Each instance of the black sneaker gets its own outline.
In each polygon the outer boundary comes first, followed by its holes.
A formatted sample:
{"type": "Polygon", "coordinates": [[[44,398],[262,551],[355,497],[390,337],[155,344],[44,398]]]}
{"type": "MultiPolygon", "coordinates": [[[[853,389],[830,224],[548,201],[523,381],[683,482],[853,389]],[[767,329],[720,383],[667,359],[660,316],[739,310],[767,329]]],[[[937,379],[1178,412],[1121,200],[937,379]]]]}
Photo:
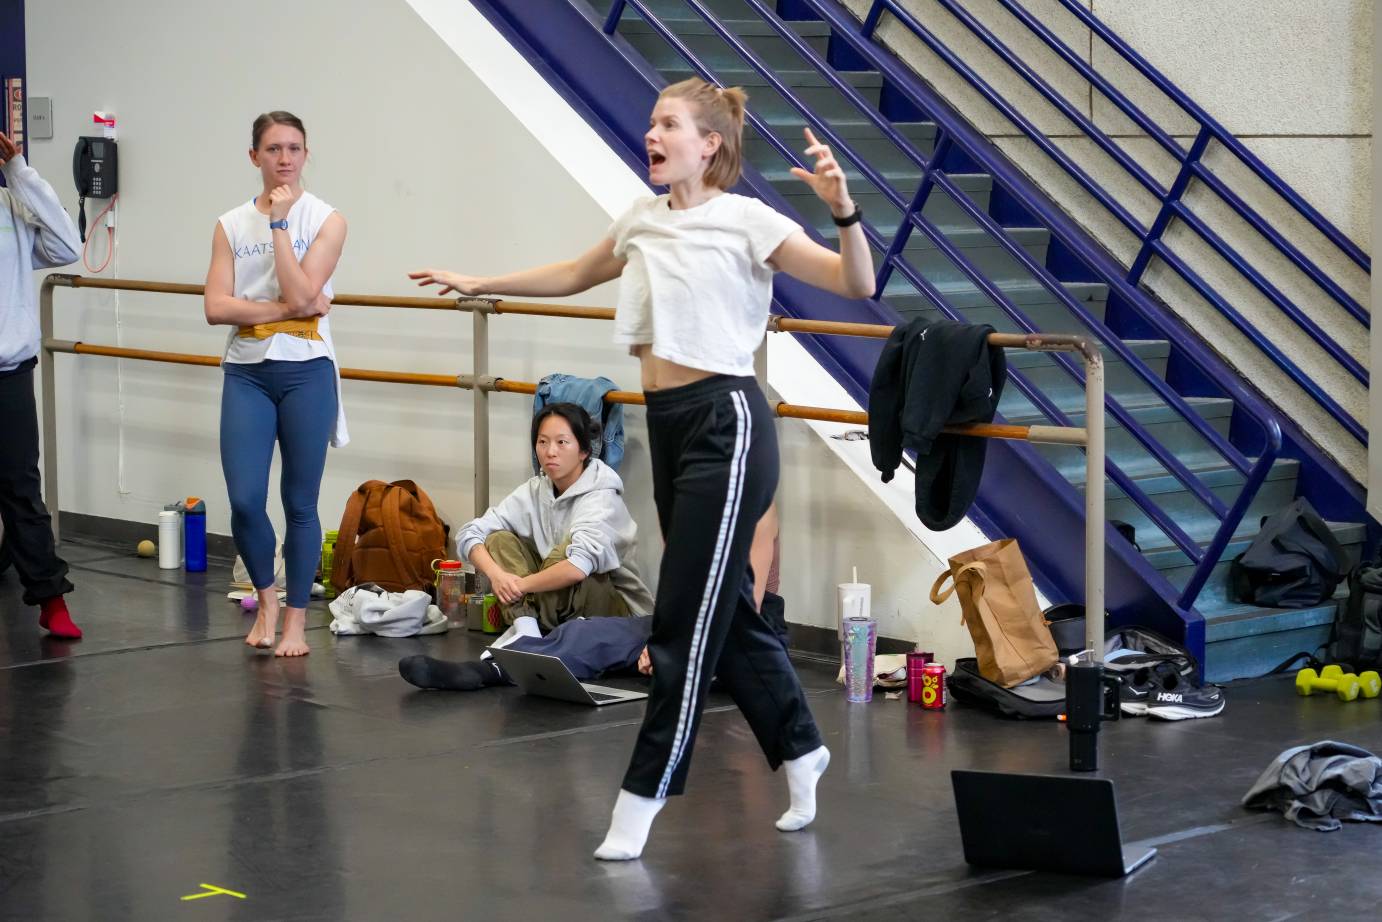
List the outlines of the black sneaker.
{"type": "Polygon", "coordinates": [[[1225,704],[1222,689],[1217,686],[1194,687],[1175,671],[1156,671],[1152,678],[1159,683],[1159,687],[1152,690],[1146,705],[1146,716],[1167,720],[1179,720],[1217,716],[1223,711],[1225,704]]]}
{"type": "Polygon", "coordinates": [[[1162,686],[1155,676],[1151,667],[1142,667],[1121,674],[1120,707],[1122,714],[1130,716],[1145,716],[1153,693],[1162,686]]]}

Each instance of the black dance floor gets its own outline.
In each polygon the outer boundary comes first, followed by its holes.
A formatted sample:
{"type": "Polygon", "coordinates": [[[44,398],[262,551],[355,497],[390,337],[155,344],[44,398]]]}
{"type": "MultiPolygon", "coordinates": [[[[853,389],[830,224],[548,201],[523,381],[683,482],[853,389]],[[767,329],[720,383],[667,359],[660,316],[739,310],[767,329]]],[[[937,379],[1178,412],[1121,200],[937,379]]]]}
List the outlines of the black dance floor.
{"type": "Polygon", "coordinates": [[[1066,736],[1060,724],[1003,721],[959,706],[933,714],[878,696],[871,705],[848,705],[826,666],[798,664],[834,760],[820,787],[820,814],[808,831],[782,835],[772,825],[787,803],[785,778],[768,773],[749,730],[726,697],[711,695],[686,794],[661,812],[642,861],[614,865],[593,861],[641,716],[640,704],[591,709],[524,697],[511,687],[468,693],[418,692],[397,677],[396,660],[417,651],[458,658],[478,656],[484,641],[467,632],[405,640],[331,636],[324,608],[313,611],[309,658],[277,661],[241,644],[249,622],[225,597],[226,566],[196,579],[104,545],[67,544],[77,590],[70,602],[89,639],[70,644],[41,639],[34,610],[22,608],[13,572],[0,588],[0,920],[277,920],[934,919],[1264,919],[1363,917],[1382,903],[1382,829],[1353,825],[1330,835],[1300,830],[1274,814],[1247,814],[1237,801],[1274,755],[1290,745],[1335,738],[1382,752],[1382,700],[1343,704],[1331,697],[1300,699],[1286,678],[1236,685],[1222,718],[1166,724],[1124,720],[1102,734],[1104,771],[1117,785],[1125,842],[1159,844],[1160,856],[1127,880],[1103,880],[1024,872],[971,870],[962,860],[948,773],[958,767],[1058,773],[1066,766],[1066,736]]]}

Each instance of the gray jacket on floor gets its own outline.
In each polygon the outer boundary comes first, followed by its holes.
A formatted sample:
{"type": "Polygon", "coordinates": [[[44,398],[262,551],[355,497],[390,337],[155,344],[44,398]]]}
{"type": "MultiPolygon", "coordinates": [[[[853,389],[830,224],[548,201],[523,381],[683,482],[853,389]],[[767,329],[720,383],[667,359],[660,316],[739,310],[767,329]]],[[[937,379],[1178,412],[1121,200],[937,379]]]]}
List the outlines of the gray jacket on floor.
{"type": "Polygon", "coordinates": [[[1280,811],[1299,826],[1320,831],[1333,831],[1341,828],[1341,820],[1382,822],[1382,760],[1365,750],[1345,743],[1324,741],[1287,750],[1277,757],[1242,799],[1243,807],[1280,811]]]}

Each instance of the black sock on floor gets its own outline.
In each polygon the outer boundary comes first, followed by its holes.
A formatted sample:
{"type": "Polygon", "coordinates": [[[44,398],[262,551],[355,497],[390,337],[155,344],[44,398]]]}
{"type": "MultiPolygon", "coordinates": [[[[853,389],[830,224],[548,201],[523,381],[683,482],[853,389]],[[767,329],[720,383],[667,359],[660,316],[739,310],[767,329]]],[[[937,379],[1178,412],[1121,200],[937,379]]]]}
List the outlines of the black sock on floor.
{"type": "Polygon", "coordinates": [[[491,662],[475,661],[452,662],[421,655],[414,655],[400,660],[398,666],[400,675],[409,683],[420,688],[465,691],[477,690],[485,686],[507,684],[507,677],[491,662]]]}
{"type": "Polygon", "coordinates": [[[495,659],[492,658],[482,661],[483,666],[488,667],[485,672],[485,685],[508,685],[515,684],[512,680],[495,659]]]}

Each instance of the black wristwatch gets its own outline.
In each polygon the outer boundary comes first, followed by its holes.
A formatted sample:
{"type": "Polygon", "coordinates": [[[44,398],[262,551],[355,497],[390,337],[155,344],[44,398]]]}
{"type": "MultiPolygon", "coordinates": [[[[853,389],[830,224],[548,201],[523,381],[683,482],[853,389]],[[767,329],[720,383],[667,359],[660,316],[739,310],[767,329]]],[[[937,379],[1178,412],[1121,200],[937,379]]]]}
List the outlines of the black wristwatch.
{"type": "Polygon", "coordinates": [[[851,214],[843,218],[832,215],[833,222],[837,227],[844,228],[855,224],[861,221],[862,217],[862,209],[854,202],[854,209],[851,214]]]}

